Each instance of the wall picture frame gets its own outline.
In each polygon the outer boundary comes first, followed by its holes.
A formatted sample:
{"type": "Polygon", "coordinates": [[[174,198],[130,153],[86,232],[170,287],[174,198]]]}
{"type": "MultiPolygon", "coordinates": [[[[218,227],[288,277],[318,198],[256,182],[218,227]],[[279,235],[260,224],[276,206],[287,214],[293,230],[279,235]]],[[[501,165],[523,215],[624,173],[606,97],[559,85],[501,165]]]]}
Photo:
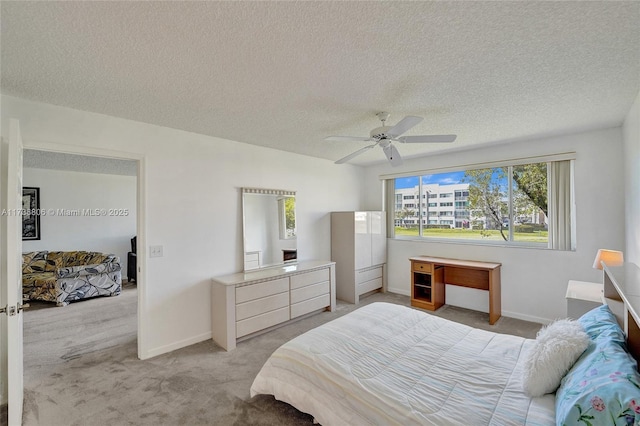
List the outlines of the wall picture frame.
{"type": "Polygon", "coordinates": [[[40,188],[36,187],[23,187],[22,202],[22,241],[33,240],[41,240],[40,215],[40,188]]]}

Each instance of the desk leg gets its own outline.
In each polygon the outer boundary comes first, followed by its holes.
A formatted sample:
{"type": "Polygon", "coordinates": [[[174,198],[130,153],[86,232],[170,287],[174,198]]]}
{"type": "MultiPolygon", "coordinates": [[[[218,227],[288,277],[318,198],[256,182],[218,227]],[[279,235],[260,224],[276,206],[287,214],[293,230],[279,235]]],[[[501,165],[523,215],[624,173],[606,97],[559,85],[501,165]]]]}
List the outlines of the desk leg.
{"type": "Polygon", "coordinates": [[[500,268],[495,268],[490,272],[489,283],[489,323],[492,325],[496,323],[501,316],[501,293],[500,272],[500,268]]]}

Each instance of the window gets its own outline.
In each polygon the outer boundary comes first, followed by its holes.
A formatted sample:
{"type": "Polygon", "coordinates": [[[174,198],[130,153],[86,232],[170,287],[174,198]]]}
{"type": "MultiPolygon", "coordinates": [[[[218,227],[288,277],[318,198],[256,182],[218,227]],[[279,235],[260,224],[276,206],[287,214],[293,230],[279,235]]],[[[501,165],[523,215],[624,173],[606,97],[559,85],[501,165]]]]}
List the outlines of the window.
{"type": "Polygon", "coordinates": [[[411,211],[394,211],[396,227],[393,231],[396,238],[416,237],[481,241],[490,243],[520,245],[568,250],[573,248],[572,216],[571,161],[564,159],[529,163],[500,164],[495,167],[476,168],[437,174],[428,174],[391,179],[387,189],[395,191],[395,200],[401,194],[427,193],[429,198],[452,199],[445,202],[424,204],[411,211]],[[416,219],[426,216],[429,220],[427,224],[416,219]]]}
{"type": "Polygon", "coordinates": [[[279,228],[280,226],[280,239],[292,239],[296,237],[296,229],[295,206],[295,197],[289,196],[278,198],[279,228]]]}

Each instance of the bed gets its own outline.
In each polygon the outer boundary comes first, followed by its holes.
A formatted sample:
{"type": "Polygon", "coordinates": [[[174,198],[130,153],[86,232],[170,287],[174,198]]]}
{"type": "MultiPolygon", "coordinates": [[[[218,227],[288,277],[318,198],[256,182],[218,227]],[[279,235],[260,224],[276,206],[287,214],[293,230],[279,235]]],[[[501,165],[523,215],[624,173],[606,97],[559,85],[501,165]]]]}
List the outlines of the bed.
{"type": "Polygon", "coordinates": [[[594,424],[615,417],[615,425],[640,424],[640,390],[635,362],[623,348],[624,340],[610,344],[611,335],[621,336],[622,332],[611,333],[600,325],[605,317],[620,329],[606,305],[584,320],[589,346],[566,375],[558,392],[558,402],[555,393],[530,398],[523,389],[523,371],[526,367],[527,354],[536,344],[536,340],[476,329],[400,305],[378,302],[363,307],[297,337],[278,348],[264,365],[252,384],[250,395],[267,394],[313,416],[316,422],[326,425],[555,425],[557,409],[562,411],[563,424],[594,424]],[[602,389],[611,384],[616,385],[615,405],[602,389]],[[624,357],[625,367],[608,363],[624,357]],[[621,380],[621,372],[633,370],[621,380]],[[601,333],[606,343],[598,343],[601,333]],[[608,365],[599,365],[604,358],[608,365]]]}
{"type": "Polygon", "coordinates": [[[269,394],[311,415],[322,425],[401,424],[429,425],[458,424],[533,425],[554,424],[554,397],[529,398],[522,392],[521,373],[524,352],[534,340],[480,330],[399,305],[379,302],[368,305],[295,338],[278,349],[265,364],[251,387],[251,395],[269,394]]]}

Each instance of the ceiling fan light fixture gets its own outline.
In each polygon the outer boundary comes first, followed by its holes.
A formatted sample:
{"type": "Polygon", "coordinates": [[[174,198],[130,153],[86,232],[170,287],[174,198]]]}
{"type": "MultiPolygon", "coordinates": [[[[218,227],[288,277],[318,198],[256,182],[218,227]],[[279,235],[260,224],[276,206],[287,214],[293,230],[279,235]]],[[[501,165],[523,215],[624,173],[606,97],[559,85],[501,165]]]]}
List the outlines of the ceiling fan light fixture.
{"type": "Polygon", "coordinates": [[[382,121],[382,126],[371,130],[369,138],[345,136],[329,136],[324,140],[335,141],[365,141],[374,142],[374,144],[358,150],[336,161],[335,164],[341,164],[346,162],[358,155],[378,145],[382,148],[392,166],[396,166],[402,164],[402,159],[396,147],[390,143],[396,141],[402,143],[427,143],[452,142],[456,139],[456,135],[440,135],[400,136],[407,131],[421,122],[424,118],[415,116],[406,116],[394,126],[386,126],[385,123],[390,114],[386,112],[380,112],[375,115],[382,121]]]}
{"type": "Polygon", "coordinates": [[[370,132],[370,136],[372,139],[376,139],[378,140],[383,139],[386,137],[387,131],[391,128],[388,126],[382,126],[374,129],[370,132]]]}

